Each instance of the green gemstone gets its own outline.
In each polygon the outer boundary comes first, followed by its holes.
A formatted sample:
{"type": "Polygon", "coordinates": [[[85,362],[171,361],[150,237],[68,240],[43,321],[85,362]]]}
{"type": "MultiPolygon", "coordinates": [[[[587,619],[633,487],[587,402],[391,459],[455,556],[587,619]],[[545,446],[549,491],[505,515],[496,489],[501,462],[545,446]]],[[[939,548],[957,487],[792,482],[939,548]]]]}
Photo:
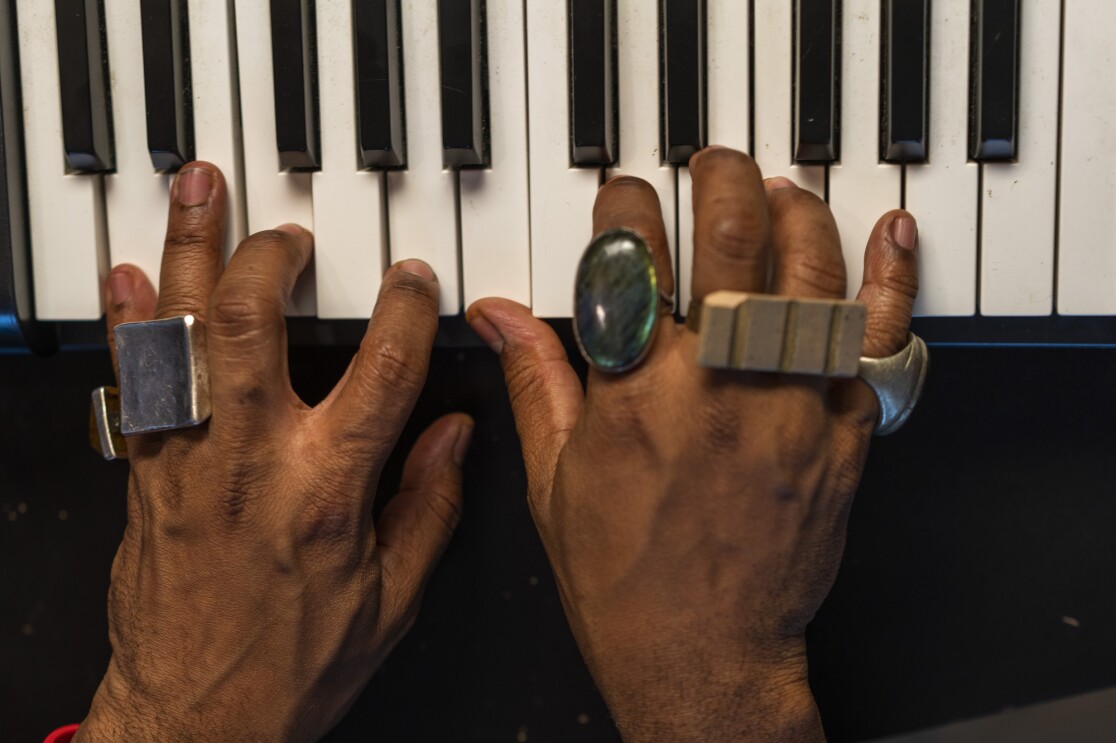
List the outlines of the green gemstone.
{"type": "Polygon", "coordinates": [[[597,236],[586,249],[578,266],[575,288],[574,328],[582,354],[591,365],[604,371],[617,372],[629,369],[640,362],[650,346],[659,312],[659,290],[652,254],[648,246],[637,234],[624,230],[612,230],[597,236]]]}

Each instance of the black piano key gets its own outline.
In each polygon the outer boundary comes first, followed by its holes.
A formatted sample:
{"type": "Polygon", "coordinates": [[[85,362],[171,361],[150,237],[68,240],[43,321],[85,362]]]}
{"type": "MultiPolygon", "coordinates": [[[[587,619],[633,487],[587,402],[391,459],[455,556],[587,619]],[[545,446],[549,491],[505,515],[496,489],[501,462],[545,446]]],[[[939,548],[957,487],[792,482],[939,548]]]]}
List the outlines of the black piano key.
{"type": "Polygon", "coordinates": [[[466,167],[487,166],[489,157],[487,137],[486,60],[484,29],[485,3],[481,0],[438,0],[438,18],[443,154],[444,167],[466,167]]]}
{"type": "Polygon", "coordinates": [[[705,42],[706,0],[661,0],[660,29],[662,85],[662,149],[664,162],[685,165],[693,154],[704,146],[706,138],[706,123],[705,78],[706,56],[705,42]]]}
{"type": "Polygon", "coordinates": [[[32,279],[25,171],[22,138],[22,108],[20,90],[14,4],[9,0],[0,0],[0,351],[12,348],[47,353],[53,350],[56,343],[51,327],[34,321],[32,279]]]}
{"type": "Polygon", "coordinates": [[[972,13],[970,135],[970,156],[976,161],[998,161],[1015,159],[1017,155],[1020,0],[973,0],[972,13]]]}
{"type": "Polygon", "coordinates": [[[568,33],[571,161],[574,165],[596,167],[615,164],[618,153],[617,140],[616,11],[615,0],[568,0],[568,33]]]}
{"type": "Polygon", "coordinates": [[[110,97],[108,88],[107,63],[103,33],[103,8],[101,0],[55,0],[64,153],[71,170],[93,172],[111,171],[115,168],[111,126],[110,97]]]}
{"type": "Polygon", "coordinates": [[[839,91],[838,86],[838,20],[839,0],[795,0],[795,77],[793,149],[795,162],[835,162],[839,157],[838,124],[839,91]]]}
{"type": "Polygon", "coordinates": [[[882,91],[880,160],[890,162],[921,162],[927,159],[928,133],[929,48],[929,0],[884,0],[883,8],[884,16],[881,87],[882,91]]]}
{"type": "Polygon", "coordinates": [[[314,170],[320,166],[318,134],[314,0],[270,0],[276,131],[276,138],[280,167],[285,170],[314,170]]]}
{"type": "Polygon", "coordinates": [[[153,167],[160,171],[173,171],[194,159],[193,124],[188,33],[187,0],[141,0],[141,20],[148,147],[153,167]]]}
{"type": "Polygon", "coordinates": [[[401,21],[399,0],[354,0],[354,52],[359,149],[364,168],[397,168],[405,165],[405,147],[402,90],[402,68],[401,21]]]}

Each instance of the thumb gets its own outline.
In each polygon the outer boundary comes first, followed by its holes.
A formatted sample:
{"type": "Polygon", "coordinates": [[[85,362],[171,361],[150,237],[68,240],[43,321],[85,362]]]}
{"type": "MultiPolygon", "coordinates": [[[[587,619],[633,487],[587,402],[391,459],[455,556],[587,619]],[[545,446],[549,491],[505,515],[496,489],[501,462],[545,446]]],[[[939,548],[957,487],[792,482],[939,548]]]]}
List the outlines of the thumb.
{"type": "Polygon", "coordinates": [[[577,421],[584,398],[580,382],[569,362],[564,347],[552,328],[532,315],[527,307],[506,299],[488,298],[476,301],[467,311],[466,317],[475,331],[499,354],[523,452],[532,504],[537,513],[546,510],[559,456],[577,421]]]}
{"type": "Polygon", "coordinates": [[[410,452],[404,465],[399,491],[386,506],[376,525],[377,547],[384,577],[385,596],[399,603],[392,609],[404,615],[415,610],[426,582],[447,545],[460,519],[462,504],[461,470],[474,427],[472,419],[464,414],[457,413],[442,417],[424,431],[410,452]]]}

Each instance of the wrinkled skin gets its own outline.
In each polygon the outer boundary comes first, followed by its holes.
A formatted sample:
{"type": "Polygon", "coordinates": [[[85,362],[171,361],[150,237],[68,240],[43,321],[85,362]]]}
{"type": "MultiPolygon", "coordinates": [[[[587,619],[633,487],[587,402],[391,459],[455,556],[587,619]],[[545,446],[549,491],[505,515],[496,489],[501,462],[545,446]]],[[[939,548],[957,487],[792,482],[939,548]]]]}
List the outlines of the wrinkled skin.
{"type": "Polygon", "coordinates": [[[195,314],[207,328],[213,404],[212,419],[197,428],[129,439],[128,525],[113,566],[109,603],[112,661],[76,740],[238,740],[305,741],[318,739],[340,719],[380,663],[413,622],[426,581],[458,522],[461,505],[460,468],[472,429],[471,419],[458,413],[438,420],[421,436],[406,462],[401,487],[374,525],[371,511],[381,472],[424,383],[437,320],[438,285],[429,267],[415,260],[396,265],[387,274],[362,348],[329,398],[311,409],[289,387],[283,311],[295,280],[310,258],[313,239],[293,224],[247,238],[225,269],[221,258],[227,194],[221,173],[209,163],[192,163],[174,183],[159,295],[138,267],[118,266],[105,282],[109,333],[120,322],[195,314]]]}
{"type": "MultiPolygon", "coordinates": [[[[825,735],[808,684],[804,629],[831,588],[843,550],[846,522],[879,411],[875,395],[859,380],[705,370],[696,365],[697,335],[667,318],[661,319],[651,352],[639,368],[617,376],[591,371],[584,391],[555,333],[525,308],[507,300],[485,299],[469,308],[468,319],[501,357],[526,460],[531,510],[553,567],[571,629],[626,741],[822,741],[825,735]]],[[[722,289],[819,298],[845,298],[846,276],[837,229],[826,203],[782,177],[764,182],[753,160],[727,148],[709,148],[691,160],[695,225],[692,293],[697,298],[722,289]]],[[[864,281],[857,298],[868,306],[863,355],[884,358],[904,347],[917,286],[916,229],[912,216],[897,210],[881,217],[866,247],[864,281]]],[[[665,290],[674,291],[671,264],[658,198],[647,182],[619,176],[601,188],[594,211],[594,233],[625,226],[649,240],[665,290]]]]}

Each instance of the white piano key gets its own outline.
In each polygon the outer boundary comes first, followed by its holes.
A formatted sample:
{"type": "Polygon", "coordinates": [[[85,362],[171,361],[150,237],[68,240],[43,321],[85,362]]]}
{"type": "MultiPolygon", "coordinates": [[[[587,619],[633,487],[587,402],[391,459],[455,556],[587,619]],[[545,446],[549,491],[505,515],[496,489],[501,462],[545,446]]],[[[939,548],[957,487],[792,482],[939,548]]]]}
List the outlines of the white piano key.
{"type": "Polygon", "coordinates": [[[461,309],[461,299],[458,256],[456,173],[443,169],[437,19],[437,4],[428,0],[403,0],[401,4],[407,143],[407,169],[387,173],[390,259],[392,263],[409,258],[421,259],[431,265],[440,281],[442,315],[457,314],[461,309]]]}
{"type": "Polygon", "coordinates": [[[321,170],[312,174],[317,315],[322,318],[368,318],[373,309],[386,262],[386,225],[383,219],[384,198],[382,173],[359,169],[354,69],[352,4],[350,0],[317,0],[318,87],[320,106],[320,130],[321,170]]]}
{"type": "Polygon", "coordinates": [[[677,227],[676,216],[676,168],[662,163],[660,124],[660,77],[656,61],[659,56],[659,17],[657,4],[625,2],[620,1],[617,8],[617,23],[619,110],[619,161],[617,167],[609,170],[609,177],[621,174],[633,175],[646,180],[655,188],[659,198],[672,262],[676,260],[677,227]]]}
{"type": "Polygon", "coordinates": [[[61,111],[54,3],[40,0],[17,0],[17,8],[22,97],[24,109],[24,139],[36,318],[44,320],[97,320],[103,313],[102,281],[108,272],[107,236],[104,221],[103,182],[101,175],[67,175],[63,149],[61,111]]]}
{"type": "Polygon", "coordinates": [[[524,65],[524,9],[522,0],[487,0],[487,37],[491,164],[490,168],[462,170],[460,176],[462,267],[465,306],[485,296],[500,296],[531,306],[531,288],[526,83],[524,65]]]}
{"type": "Polygon", "coordinates": [[[841,14],[842,34],[840,47],[841,63],[840,162],[829,168],[829,202],[840,233],[845,258],[849,297],[855,297],[861,285],[865,247],[876,221],[887,211],[899,207],[901,200],[901,167],[879,162],[880,51],[881,5],[877,0],[846,0],[841,14]]]}
{"type": "MultiPolygon", "coordinates": [[[[274,228],[282,223],[295,223],[314,231],[311,173],[280,171],[276,129],[269,0],[235,0],[237,49],[244,166],[244,180],[247,202],[248,231],[253,233],[274,228]]],[[[287,312],[292,315],[314,315],[316,306],[315,295],[314,258],[297,283],[287,312]]],[[[195,31],[191,25],[190,38],[194,39],[195,31]]]]}
{"type": "Polygon", "coordinates": [[[232,0],[188,0],[189,37],[195,154],[198,159],[209,161],[221,169],[228,191],[225,261],[231,257],[237,246],[248,234],[244,180],[236,62],[232,52],[235,45],[232,0]]]}
{"type": "Polygon", "coordinates": [[[754,157],[760,167],[764,177],[783,176],[791,178],[799,187],[808,189],[824,199],[825,195],[826,168],[822,166],[801,166],[793,163],[791,146],[793,125],[792,110],[793,2],[787,0],[774,2],[755,2],[754,7],[754,52],[753,63],[755,112],[753,120],[754,132],[754,157]]]}
{"type": "Polygon", "coordinates": [[[139,266],[158,288],[163,242],[166,230],[170,176],[155,173],[147,146],[146,111],[140,4],[140,0],[118,0],[105,5],[106,36],[109,60],[115,141],[116,172],[105,175],[105,200],[111,264],[130,263],[139,266]]]}
{"type": "Polygon", "coordinates": [[[906,208],[918,220],[920,245],[920,291],[914,310],[916,315],[970,315],[975,312],[977,255],[976,234],[979,166],[968,161],[969,69],[970,0],[937,0],[931,5],[929,136],[928,163],[906,166],[906,208]]]}
{"type": "Polygon", "coordinates": [[[1021,24],[1018,153],[1018,163],[985,163],[983,169],[981,236],[981,315],[1051,315],[1054,279],[1056,180],[1061,2],[1057,0],[1022,0],[1020,11],[1025,22],[1021,24]]]}
{"type": "Polygon", "coordinates": [[[1057,310],[1062,315],[1116,314],[1116,143],[1116,79],[1108,73],[1116,62],[1110,31],[1116,27],[1116,4],[1108,0],[1075,0],[1064,3],[1064,20],[1060,202],[1057,310]]]}
{"type": "MultiPolygon", "coordinates": [[[[529,110],[532,307],[535,315],[541,317],[572,317],[574,280],[578,259],[592,237],[592,212],[600,177],[600,168],[570,168],[569,91],[567,74],[568,62],[567,40],[568,23],[566,2],[531,2],[526,4],[528,85],[530,92],[529,110]]],[[[620,149],[627,146],[621,138],[620,149]]]]}
{"type": "MultiPolygon", "coordinates": [[[[707,4],[707,104],[708,139],[710,144],[720,145],[747,152],[750,146],[749,61],[749,11],[747,2],[714,2],[707,4]]],[[[679,168],[677,184],[678,194],[678,286],[679,308],[683,315],[687,312],[691,298],[693,235],[692,185],[688,168],[679,168]]]]}

